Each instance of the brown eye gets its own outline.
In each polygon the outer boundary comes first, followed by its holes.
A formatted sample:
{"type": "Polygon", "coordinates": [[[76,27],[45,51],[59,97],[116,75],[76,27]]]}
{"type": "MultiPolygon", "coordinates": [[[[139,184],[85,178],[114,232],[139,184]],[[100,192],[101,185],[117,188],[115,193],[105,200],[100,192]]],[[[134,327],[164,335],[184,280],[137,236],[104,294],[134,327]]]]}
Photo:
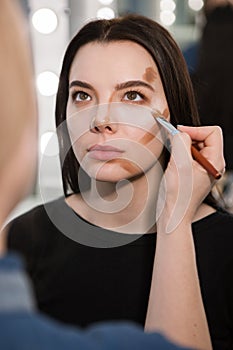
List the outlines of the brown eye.
{"type": "Polygon", "coordinates": [[[82,91],[78,92],[76,92],[74,97],[75,101],[89,101],[91,98],[86,92],[82,91]]]}
{"type": "Polygon", "coordinates": [[[125,99],[131,101],[141,101],[143,99],[141,95],[141,94],[136,91],[128,91],[125,95],[125,99]]]}

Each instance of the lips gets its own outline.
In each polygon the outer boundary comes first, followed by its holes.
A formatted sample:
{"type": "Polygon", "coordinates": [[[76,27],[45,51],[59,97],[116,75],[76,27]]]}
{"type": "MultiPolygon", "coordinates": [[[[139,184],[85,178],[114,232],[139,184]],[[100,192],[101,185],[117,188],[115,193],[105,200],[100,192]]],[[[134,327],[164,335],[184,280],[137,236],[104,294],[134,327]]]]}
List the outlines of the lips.
{"type": "Polygon", "coordinates": [[[104,161],[109,160],[116,158],[119,158],[120,156],[123,152],[122,150],[115,147],[113,147],[109,145],[101,145],[97,144],[92,146],[88,149],[88,153],[89,157],[95,159],[104,161]]]}

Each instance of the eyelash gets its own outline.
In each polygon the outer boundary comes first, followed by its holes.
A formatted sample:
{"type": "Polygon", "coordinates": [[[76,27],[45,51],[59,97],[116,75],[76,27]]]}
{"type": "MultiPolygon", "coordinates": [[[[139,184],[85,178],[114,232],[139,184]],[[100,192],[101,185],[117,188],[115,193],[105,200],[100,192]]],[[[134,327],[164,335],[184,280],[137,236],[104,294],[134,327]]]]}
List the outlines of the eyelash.
{"type": "MultiPolygon", "coordinates": [[[[134,89],[130,90],[127,90],[127,91],[123,93],[123,99],[122,97],[123,101],[127,94],[131,93],[135,93],[139,95],[142,100],[137,101],[128,99],[129,100],[125,100],[128,101],[132,103],[143,103],[143,102],[148,100],[148,98],[138,89],[134,89]]],[[[86,102],[89,100],[83,100],[77,101],[76,99],[78,95],[78,94],[82,93],[88,96],[88,98],[92,99],[92,97],[86,92],[82,90],[79,90],[71,92],[72,100],[75,103],[86,102]]]]}
{"type": "Polygon", "coordinates": [[[86,95],[91,98],[91,96],[86,92],[82,90],[77,90],[79,91],[73,91],[71,94],[73,102],[77,102],[76,103],[80,102],[84,102],[87,100],[80,101],[76,101],[76,99],[78,95],[78,94],[82,93],[86,95]]]}
{"type": "Polygon", "coordinates": [[[129,90],[124,93],[123,96],[124,98],[127,94],[131,93],[135,93],[139,95],[142,100],[138,101],[136,101],[128,99],[127,101],[131,101],[135,103],[142,103],[142,102],[147,100],[147,97],[138,89],[139,90],[135,89],[131,89],[133,90],[129,90]]]}

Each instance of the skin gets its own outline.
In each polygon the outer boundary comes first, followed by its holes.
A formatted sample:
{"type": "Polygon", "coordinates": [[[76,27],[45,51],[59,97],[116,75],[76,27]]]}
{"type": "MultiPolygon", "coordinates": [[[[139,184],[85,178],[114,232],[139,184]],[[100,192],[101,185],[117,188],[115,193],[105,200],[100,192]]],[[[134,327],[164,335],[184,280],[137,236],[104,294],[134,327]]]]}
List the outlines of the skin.
{"type": "Polygon", "coordinates": [[[157,71],[155,70],[153,66],[151,67],[146,68],[146,70],[143,76],[143,78],[147,81],[151,83],[155,81],[158,75],[157,71]]]}
{"type": "Polygon", "coordinates": [[[67,107],[67,119],[74,151],[77,158],[89,175],[94,179],[99,195],[107,201],[111,201],[120,195],[119,191],[126,193],[126,185],[121,187],[116,194],[116,183],[124,179],[130,180],[134,190],[133,200],[126,211],[121,211],[110,217],[105,208],[101,207],[96,194],[91,191],[85,195],[85,201],[78,195],[70,196],[66,202],[87,219],[95,217],[95,223],[104,227],[112,228],[129,233],[134,232],[136,225],[144,232],[152,228],[147,226],[145,217],[153,216],[156,194],[149,190],[148,182],[156,188],[162,175],[163,152],[163,143],[160,136],[159,127],[148,110],[152,109],[168,111],[167,103],[158,70],[152,58],[144,48],[134,42],[120,42],[106,44],[90,43],[82,47],[77,53],[71,67],[69,82],[71,87],[67,107]],[[89,148],[95,144],[115,146],[123,152],[108,161],[90,158],[89,148]],[[96,108],[100,107],[93,115],[92,120],[88,119],[88,115],[81,114],[96,108]],[[146,205],[147,214],[139,220],[135,220],[146,205]],[[82,125],[86,123],[82,133],[78,130],[78,118],[82,121],[82,125]],[[128,109],[124,114],[124,119],[118,120],[119,115],[126,105],[128,109]],[[140,196],[141,200],[135,204],[135,198],[139,198],[139,193],[146,194],[140,196]],[[90,207],[94,207],[99,215],[95,216],[90,207]],[[140,114],[135,117],[135,108],[139,108],[140,114]],[[108,183],[108,194],[106,197],[106,183],[108,183]],[[143,128],[139,122],[144,118],[143,128]],[[94,203],[98,201],[98,208],[94,203]],[[111,110],[113,104],[116,108],[111,110]],[[147,181],[150,177],[153,181],[147,181]],[[129,108],[133,108],[132,113],[129,108]]]}
{"type": "MultiPolygon", "coordinates": [[[[199,209],[205,195],[210,189],[214,182],[208,175],[204,169],[192,159],[190,152],[191,140],[204,141],[203,155],[213,163],[219,169],[223,169],[225,165],[222,146],[222,134],[220,128],[216,127],[194,127],[180,126],[179,128],[182,133],[175,135],[171,140],[172,156],[164,175],[166,179],[167,193],[164,209],[157,222],[157,243],[149,302],[145,328],[150,331],[157,323],[155,318],[156,309],[160,314],[158,318],[163,325],[160,329],[163,330],[168,326],[173,334],[173,339],[176,339],[176,333],[179,329],[183,329],[184,338],[189,335],[195,343],[198,335],[202,333],[201,337],[204,342],[195,345],[194,348],[206,349],[211,348],[211,344],[205,336],[205,331],[207,324],[202,328],[199,317],[204,310],[200,306],[200,290],[198,286],[198,277],[195,260],[195,250],[193,242],[191,224],[196,216],[197,208],[199,209]],[[184,199],[187,194],[187,186],[182,186],[182,197],[177,197],[179,178],[182,172],[185,178],[189,173],[189,166],[192,170],[193,174],[193,179],[192,183],[193,189],[191,195],[189,193],[189,204],[183,214],[182,220],[166,235],[168,223],[172,225],[174,205],[174,198],[177,198],[177,207],[181,206],[184,199]],[[182,314],[186,308],[190,308],[190,300],[196,295],[189,313],[190,317],[188,322],[191,327],[187,332],[186,326],[189,324],[183,324],[184,319],[179,319],[175,327],[172,318],[167,318],[167,306],[171,307],[173,317],[177,312],[182,314]],[[178,307],[177,295],[181,303],[178,307]],[[162,303],[166,306],[160,309],[162,303]],[[174,286],[177,293],[174,294],[174,286]],[[190,261],[193,256],[194,262],[190,261]],[[196,314],[197,310],[200,315],[196,314]]],[[[204,207],[200,217],[207,216],[208,208],[204,207]]],[[[162,199],[159,195],[158,203],[162,199]]]]}
{"type": "MultiPolygon", "coordinates": [[[[156,231],[155,222],[156,212],[156,203],[160,181],[163,175],[163,144],[158,125],[154,120],[148,110],[153,108],[169,120],[169,110],[157,66],[148,52],[138,44],[128,41],[106,43],[90,43],[85,45],[77,52],[71,67],[69,79],[70,92],[67,107],[67,120],[74,151],[79,162],[92,179],[92,187],[90,191],[82,195],[71,195],[66,200],[67,204],[83,217],[94,224],[121,232],[132,233],[138,232],[143,233],[156,231]],[[118,148],[122,151],[107,161],[92,158],[89,151],[90,147],[96,145],[110,145],[118,148]],[[109,203],[114,201],[118,198],[123,202],[121,211],[117,205],[113,216],[112,211],[108,211],[109,203]],[[128,204],[129,185],[133,191],[133,197],[128,204]],[[130,180],[116,189],[116,184],[124,179],[130,180]],[[124,118],[119,121],[118,117],[125,108],[129,108],[123,114],[124,118]],[[140,123],[143,118],[146,119],[142,128],[140,123]],[[136,109],[139,109],[139,115],[135,118],[136,109]]],[[[196,214],[197,218],[212,212],[212,208],[202,204],[196,214]]]]}
{"type": "MultiPolygon", "coordinates": [[[[124,125],[117,123],[117,118],[116,113],[112,112],[109,104],[115,103],[136,105],[155,108],[159,110],[163,110],[167,108],[167,104],[162,85],[156,66],[151,57],[144,48],[133,42],[116,42],[108,44],[91,43],[86,45],[79,50],[72,64],[70,75],[70,84],[75,81],[87,82],[93,89],[84,88],[78,85],[71,87],[67,108],[67,117],[71,132],[72,141],[75,142],[74,149],[77,159],[81,162],[87,154],[87,159],[85,163],[85,169],[90,175],[98,180],[105,181],[115,182],[125,178],[130,178],[134,176],[139,175],[140,171],[134,164],[137,163],[142,166],[144,171],[152,165],[150,164],[141,164],[140,159],[140,150],[138,158],[133,157],[130,150],[132,142],[134,143],[147,144],[148,149],[153,152],[155,160],[159,159],[162,149],[161,145],[154,137],[159,130],[157,126],[152,134],[147,130],[143,130],[138,127],[136,121],[134,125],[124,125]],[[101,107],[94,119],[96,129],[90,130],[89,124],[85,125],[88,131],[82,135],[76,140],[77,136],[72,133],[73,126],[73,122],[70,117],[84,108],[94,108],[98,103],[101,107]],[[103,163],[95,161],[88,156],[88,149],[95,144],[109,144],[119,148],[124,151],[118,156],[118,161],[103,163]],[[134,81],[141,81],[149,86],[139,86],[133,85],[127,88],[123,88],[123,84],[134,81]],[[131,158],[133,161],[133,166],[129,166],[131,158]],[[121,139],[128,141],[122,145],[121,139]],[[126,159],[128,160],[127,168],[125,167],[126,159]],[[146,97],[139,97],[143,93],[146,97]],[[105,72],[104,80],[102,72],[105,72]],[[121,54],[123,49],[124,55],[121,54]],[[104,121],[105,125],[101,125],[104,121]]],[[[124,122],[128,122],[126,115],[124,122]]]]}

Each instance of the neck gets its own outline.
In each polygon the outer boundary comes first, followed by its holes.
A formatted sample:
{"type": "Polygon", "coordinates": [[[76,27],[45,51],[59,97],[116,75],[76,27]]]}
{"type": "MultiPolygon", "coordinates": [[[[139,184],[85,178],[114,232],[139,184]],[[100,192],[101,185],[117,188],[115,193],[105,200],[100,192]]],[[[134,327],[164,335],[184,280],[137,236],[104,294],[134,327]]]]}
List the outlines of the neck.
{"type": "Polygon", "coordinates": [[[86,209],[84,215],[87,220],[99,226],[120,232],[131,233],[144,233],[156,230],[155,229],[156,206],[158,190],[162,174],[161,166],[159,164],[150,169],[144,174],[129,180],[122,180],[119,184],[94,181],[92,181],[91,189],[88,193],[82,194],[86,209]]]}

